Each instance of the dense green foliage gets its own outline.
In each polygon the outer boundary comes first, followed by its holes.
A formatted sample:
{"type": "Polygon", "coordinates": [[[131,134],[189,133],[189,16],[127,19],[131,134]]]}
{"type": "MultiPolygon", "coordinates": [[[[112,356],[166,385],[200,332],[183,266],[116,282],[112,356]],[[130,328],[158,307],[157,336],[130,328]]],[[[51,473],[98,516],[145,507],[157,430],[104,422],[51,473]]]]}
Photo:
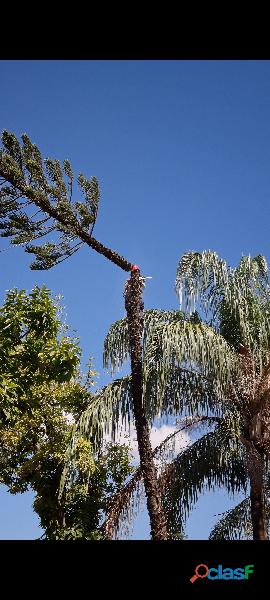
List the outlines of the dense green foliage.
{"type": "Polygon", "coordinates": [[[105,444],[95,453],[90,440],[79,439],[75,461],[76,475],[72,485],[60,502],[58,497],[59,485],[68,442],[75,421],[94,398],[91,388],[95,374],[90,368],[86,379],[82,378],[79,371],[80,351],[78,341],[68,336],[61,322],[59,302],[52,299],[48,289],[35,287],[29,295],[23,290],[9,291],[0,312],[0,356],[1,376],[0,399],[0,481],[8,487],[11,493],[23,492],[31,488],[35,493],[34,508],[40,518],[41,525],[45,530],[46,537],[54,539],[82,537],[88,539],[100,537],[98,529],[110,498],[121,486],[131,471],[129,451],[127,447],[115,444],[105,444]]]}
{"type": "Polygon", "coordinates": [[[0,388],[1,399],[0,416],[2,427],[6,422],[11,423],[17,416],[23,414],[30,405],[34,408],[36,403],[36,389],[48,381],[57,384],[67,381],[75,374],[79,364],[80,350],[75,339],[65,336],[59,318],[57,305],[51,298],[47,289],[35,287],[28,296],[23,289],[8,291],[4,305],[0,309],[0,388]]]}

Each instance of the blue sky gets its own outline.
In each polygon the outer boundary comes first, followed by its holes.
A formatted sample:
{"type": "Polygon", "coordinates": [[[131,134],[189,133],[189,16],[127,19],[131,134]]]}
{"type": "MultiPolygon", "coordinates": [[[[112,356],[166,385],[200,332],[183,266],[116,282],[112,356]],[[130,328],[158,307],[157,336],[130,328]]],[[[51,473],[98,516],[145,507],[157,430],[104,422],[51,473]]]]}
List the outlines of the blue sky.
{"type": "MultiPolygon", "coordinates": [[[[61,159],[69,158],[75,172],[82,171],[87,176],[96,175],[101,186],[101,203],[95,237],[141,267],[144,274],[152,276],[145,293],[145,308],[178,308],[178,299],[173,288],[177,264],[181,255],[188,250],[214,249],[233,266],[243,253],[264,254],[269,261],[268,243],[270,183],[270,61],[1,61],[0,130],[5,128],[19,135],[25,131],[38,144],[44,155],[61,159]]],[[[110,380],[102,371],[102,346],[104,337],[111,323],[124,316],[122,290],[127,275],[93,251],[83,247],[74,257],[48,272],[29,271],[29,257],[19,247],[0,254],[2,282],[0,293],[3,300],[5,290],[16,287],[30,290],[36,284],[45,284],[55,292],[63,294],[68,324],[80,336],[85,363],[89,356],[94,356],[100,384],[110,380]]],[[[37,519],[31,510],[31,495],[12,497],[1,489],[0,539],[38,537],[37,519]]],[[[207,537],[213,515],[225,509],[228,501],[220,493],[202,498],[190,520],[189,535],[196,538],[207,537]]],[[[142,514],[134,535],[148,537],[146,517],[142,514]]]]}

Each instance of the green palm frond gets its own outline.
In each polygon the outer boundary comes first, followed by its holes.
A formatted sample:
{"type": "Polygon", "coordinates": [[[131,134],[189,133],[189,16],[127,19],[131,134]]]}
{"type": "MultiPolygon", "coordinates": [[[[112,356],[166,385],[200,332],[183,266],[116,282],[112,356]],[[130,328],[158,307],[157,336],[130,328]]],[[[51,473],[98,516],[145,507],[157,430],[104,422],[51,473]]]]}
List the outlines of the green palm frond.
{"type": "Polygon", "coordinates": [[[209,539],[212,540],[227,540],[248,539],[252,539],[250,508],[250,498],[246,498],[232,509],[226,512],[222,518],[216,523],[210,534],[209,539]]]}
{"type": "MultiPolygon", "coordinates": [[[[248,539],[252,539],[252,527],[250,503],[250,498],[246,498],[230,510],[225,512],[223,517],[216,523],[211,532],[209,538],[211,540],[225,540],[248,539]]],[[[266,485],[266,517],[269,523],[270,515],[270,504],[269,485],[266,485]]]]}
{"type": "Polygon", "coordinates": [[[103,365],[105,369],[111,369],[111,374],[115,373],[123,364],[129,357],[129,349],[128,326],[127,318],[119,320],[112,325],[109,330],[104,341],[103,360],[103,365]]]}
{"type": "Polygon", "coordinates": [[[247,296],[251,292],[253,294],[257,292],[261,294],[265,293],[267,296],[269,283],[268,272],[268,267],[267,262],[264,256],[260,255],[253,258],[250,256],[243,256],[240,261],[239,265],[233,270],[234,279],[237,281],[243,292],[247,296]]]}
{"type": "Polygon", "coordinates": [[[80,418],[77,424],[77,435],[90,439],[94,449],[96,451],[102,446],[104,435],[111,433],[113,442],[121,424],[126,429],[130,428],[130,423],[133,415],[130,384],[131,378],[129,375],[120,379],[115,380],[111,383],[100,390],[94,397],[89,406],[80,418]]]}
{"type": "Polygon", "coordinates": [[[164,371],[162,362],[157,365],[151,367],[144,379],[144,401],[146,414],[151,423],[157,418],[181,415],[195,415],[202,413],[217,415],[221,414],[221,405],[219,391],[215,389],[215,382],[205,378],[202,374],[187,368],[174,368],[164,371]]]}
{"type": "Polygon", "coordinates": [[[217,307],[216,305],[219,301],[219,292],[228,288],[229,280],[228,268],[226,262],[220,258],[216,253],[209,250],[201,253],[197,252],[189,252],[181,257],[177,270],[175,286],[176,290],[179,295],[180,305],[187,312],[194,312],[197,301],[205,313],[209,314],[209,307],[215,313],[217,307]]]}
{"type": "MultiPolygon", "coordinates": [[[[199,415],[197,416],[188,416],[180,418],[176,420],[177,429],[167,436],[153,451],[153,455],[156,459],[160,474],[164,471],[169,461],[171,462],[175,456],[177,439],[185,432],[194,433],[202,432],[205,427],[210,428],[218,425],[222,422],[220,417],[216,416],[199,415]]],[[[189,448],[192,444],[190,440],[189,448]]]]}
{"type": "MultiPolygon", "coordinates": [[[[111,500],[105,520],[101,527],[101,533],[107,538],[111,538],[122,537],[123,532],[126,536],[130,534],[130,529],[136,516],[140,510],[142,498],[144,497],[141,483],[142,477],[140,466],[128,482],[115,495],[111,500]]],[[[220,421],[217,417],[197,416],[199,417],[188,417],[177,420],[178,428],[164,439],[153,451],[153,457],[158,460],[159,467],[164,468],[166,460],[170,459],[175,451],[175,446],[176,438],[188,429],[191,430],[201,425],[213,425],[220,421]]]]}
{"type": "Polygon", "coordinates": [[[201,253],[197,252],[189,252],[181,257],[177,270],[175,286],[180,298],[180,305],[186,308],[185,310],[195,309],[196,302],[198,301],[204,311],[214,313],[214,308],[219,307],[220,297],[229,300],[232,293],[231,299],[239,293],[238,298],[242,297],[245,298],[258,292],[268,294],[268,269],[266,259],[260,255],[256,257],[244,256],[240,261],[239,266],[233,269],[229,267],[225,261],[218,256],[218,254],[209,250],[201,253]]]}
{"type": "MultiPolygon", "coordinates": [[[[111,369],[111,373],[114,374],[123,364],[129,357],[129,344],[127,323],[127,319],[125,318],[114,323],[109,330],[104,342],[103,365],[105,369],[111,369]]],[[[180,320],[184,318],[182,311],[169,311],[152,309],[143,312],[143,348],[145,349],[148,337],[156,325],[162,325],[180,320]]]]}
{"type": "Polygon", "coordinates": [[[106,518],[101,527],[100,531],[105,538],[109,539],[125,537],[130,537],[130,531],[134,522],[135,518],[140,510],[142,498],[144,499],[144,491],[142,483],[142,475],[141,470],[139,467],[130,479],[115,495],[111,500],[106,512],[106,518]]]}
{"type": "Polygon", "coordinates": [[[244,454],[237,438],[230,438],[229,430],[226,435],[226,427],[222,424],[213,432],[207,433],[181,452],[176,459],[167,466],[160,478],[160,482],[163,492],[163,499],[169,527],[172,532],[182,530],[185,521],[194,505],[197,501],[200,493],[206,490],[211,490],[217,487],[224,487],[230,495],[246,489],[246,472],[244,454]]]}
{"type": "Polygon", "coordinates": [[[144,385],[147,386],[147,381],[155,372],[158,382],[158,391],[161,401],[168,383],[172,370],[182,367],[199,374],[213,384],[216,397],[223,398],[229,393],[231,383],[239,372],[240,364],[239,359],[225,339],[210,327],[202,323],[194,324],[184,320],[180,321],[155,328],[149,338],[144,358],[144,385]]]}
{"type": "MultiPolygon", "coordinates": [[[[198,351],[198,333],[204,332],[203,325],[201,330],[198,324],[188,321],[186,328],[183,319],[183,314],[179,311],[166,311],[153,310],[144,312],[144,399],[147,416],[151,422],[157,417],[180,414],[184,411],[188,414],[194,414],[197,410],[218,411],[217,403],[220,396],[220,385],[216,386],[216,381],[211,372],[211,377],[205,375],[193,367],[179,367],[180,360],[173,361],[174,357],[171,348],[175,351],[174,339],[171,337],[171,347],[164,350],[169,353],[173,363],[169,365],[164,361],[165,352],[163,352],[163,335],[172,336],[170,329],[167,335],[168,328],[172,326],[172,331],[176,331],[178,336],[182,335],[182,356],[185,356],[186,339],[191,331],[193,334],[194,346],[198,351]]],[[[126,319],[122,319],[114,324],[110,329],[104,343],[104,365],[107,369],[110,365],[113,372],[117,370],[128,357],[128,335],[126,319]]],[[[212,342],[213,338],[219,342],[223,338],[216,336],[212,329],[206,328],[210,338],[208,343],[213,351],[213,362],[217,354],[212,342]]],[[[223,356],[228,360],[228,345],[224,342],[223,356]]],[[[206,346],[206,336],[204,335],[204,346],[206,346]]]]}
{"type": "Polygon", "coordinates": [[[94,453],[101,451],[105,436],[110,436],[113,442],[115,437],[121,427],[126,431],[130,431],[130,425],[133,415],[131,396],[130,375],[114,381],[100,390],[91,400],[89,405],[73,428],[70,443],[67,449],[65,463],[61,481],[59,495],[62,495],[65,485],[72,484],[76,473],[76,457],[78,441],[82,438],[90,440],[94,453]]]}
{"type": "Polygon", "coordinates": [[[269,347],[270,337],[270,300],[267,263],[264,257],[260,255],[254,258],[247,256],[242,258],[238,267],[231,269],[215,252],[206,251],[201,253],[191,252],[184,255],[179,262],[176,278],[176,290],[179,295],[181,306],[187,311],[194,310],[197,304],[206,316],[211,325],[224,336],[231,345],[238,349],[240,343],[251,349],[259,359],[258,367],[262,368],[263,361],[261,354],[269,347]]]}

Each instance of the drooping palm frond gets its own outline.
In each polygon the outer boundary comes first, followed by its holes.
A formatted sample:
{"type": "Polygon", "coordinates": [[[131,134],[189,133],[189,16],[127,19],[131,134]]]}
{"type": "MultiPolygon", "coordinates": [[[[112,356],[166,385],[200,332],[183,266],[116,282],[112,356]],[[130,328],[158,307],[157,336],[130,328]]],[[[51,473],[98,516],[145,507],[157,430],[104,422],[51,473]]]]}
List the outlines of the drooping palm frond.
{"type": "Polygon", "coordinates": [[[220,415],[221,408],[220,399],[218,392],[215,388],[215,382],[205,378],[202,374],[187,368],[175,367],[165,371],[161,362],[152,366],[144,380],[144,399],[146,415],[151,423],[157,418],[165,418],[170,416],[189,415],[196,415],[202,413],[216,415],[220,415]]]}
{"type": "Polygon", "coordinates": [[[130,385],[131,377],[127,376],[120,379],[115,380],[100,390],[94,397],[89,406],[79,419],[76,429],[78,435],[90,439],[94,450],[98,451],[102,445],[104,436],[110,434],[114,442],[115,436],[118,432],[121,425],[128,430],[133,416],[130,385]]]}
{"type": "Polygon", "coordinates": [[[127,318],[124,318],[115,322],[110,328],[108,332],[104,341],[103,360],[103,367],[108,370],[110,369],[112,375],[118,370],[129,357],[129,348],[128,327],[128,323],[127,318]]]}
{"type": "Polygon", "coordinates": [[[140,468],[138,468],[135,473],[127,483],[110,500],[110,504],[107,508],[105,520],[100,528],[100,531],[103,536],[108,539],[130,535],[130,530],[134,522],[134,520],[140,509],[142,497],[144,498],[144,490],[142,484],[142,473],[140,468]]]}
{"type": "MultiPolygon", "coordinates": [[[[103,365],[105,369],[111,369],[111,374],[114,374],[123,364],[129,358],[129,345],[127,319],[125,318],[114,323],[110,328],[104,342],[103,365]]],[[[155,326],[173,322],[183,319],[183,313],[180,311],[169,311],[152,309],[143,311],[143,348],[145,348],[149,334],[155,326]]]]}
{"type": "MultiPolygon", "coordinates": [[[[157,416],[180,415],[185,408],[187,414],[193,414],[197,410],[217,410],[218,391],[215,387],[215,378],[206,376],[194,368],[179,368],[179,360],[176,365],[166,368],[160,334],[166,335],[168,325],[179,325],[178,331],[180,336],[183,323],[183,314],[179,311],[169,311],[152,310],[144,312],[144,398],[146,414],[152,423],[157,416]]],[[[111,365],[112,372],[116,371],[128,357],[129,350],[127,324],[126,318],[114,323],[108,332],[104,345],[104,365],[107,369],[111,365]]],[[[192,331],[192,326],[198,325],[193,314],[192,319],[188,321],[190,327],[187,332],[192,331]]],[[[185,340],[183,335],[183,352],[184,350],[185,340]]],[[[196,336],[193,344],[196,346],[196,336]]],[[[224,354],[226,354],[227,348],[226,344],[224,354]]],[[[211,338],[209,342],[212,348],[211,338]]]]}
{"type": "Polygon", "coordinates": [[[252,539],[250,509],[250,498],[246,498],[239,503],[239,504],[228,511],[225,512],[223,517],[216,523],[210,534],[209,539],[212,540],[227,540],[248,539],[252,539]]]}
{"type": "Polygon", "coordinates": [[[76,457],[78,441],[82,438],[90,440],[94,452],[97,453],[101,451],[103,442],[106,436],[114,440],[121,427],[126,431],[130,431],[130,424],[133,417],[133,412],[131,396],[130,375],[114,381],[100,390],[91,400],[88,407],[81,416],[73,428],[69,445],[66,454],[66,458],[60,485],[59,495],[61,496],[66,485],[73,482],[76,472],[76,457]]]}
{"type": "Polygon", "coordinates": [[[225,339],[210,327],[202,323],[194,324],[183,320],[155,328],[149,337],[144,358],[144,385],[147,386],[147,381],[155,372],[158,383],[158,392],[161,404],[165,390],[168,385],[168,379],[171,375],[172,369],[185,368],[191,372],[203,377],[211,383],[216,397],[222,400],[229,392],[232,382],[240,370],[239,358],[225,339]]]}
{"type": "Polygon", "coordinates": [[[229,280],[229,274],[226,262],[220,258],[216,253],[209,250],[201,253],[197,252],[189,252],[181,257],[177,270],[175,286],[176,290],[179,295],[180,305],[185,312],[194,312],[197,302],[208,316],[210,308],[215,315],[219,301],[219,292],[228,288],[229,280]]]}
{"type": "MultiPolygon", "coordinates": [[[[211,532],[209,538],[211,540],[224,540],[253,539],[252,530],[250,499],[249,497],[242,500],[239,504],[228,511],[226,511],[220,520],[216,523],[211,532]]],[[[266,516],[269,521],[270,515],[270,508],[269,485],[266,488],[266,516]]]]}
{"type": "Polygon", "coordinates": [[[218,256],[218,254],[209,250],[201,253],[197,252],[190,252],[183,255],[180,260],[177,270],[175,286],[180,298],[180,304],[185,311],[195,307],[197,301],[203,310],[207,312],[211,311],[213,317],[215,312],[215,308],[219,308],[220,296],[224,299],[229,300],[232,292],[236,294],[237,288],[241,298],[246,298],[251,294],[253,297],[258,292],[262,295],[267,296],[269,290],[268,275],[268,269],[265,257],[260,255],[253,258],[249,256],[242,257],[238,266],[233,269],[229,267],[225,261],[218,256]]]}
{"type": "MultiPolygon", "coordinates": [[[[250,498],[248,497],[243,500],[237,505],[224,513],[221,519],[220,518],[211,531],[209,538],[211,540],[240,540],[253,539],[251,515],[251,507],[250,498]]],[[[265,512],[269,524],[270,512],[270,506],[269,483],[266,487],[266,499],[265,512]]]]}
{"type": "MultiPolygon", "coordinates": [[[[176,443],[181,441],[181,436],[184,432],[195,433],[201,432],[205,427],[210,428],[221,424],[222,422],[221,418],[217,416],[199,415],[194,416],[190,415],[191,416],[182,417],[176,420],[177,429],[171,433],[158,445],[157,445],[153,451],[153,455],[158,463],[160,475],[164,470],[168,462],[171,462],[176,453],[176,443]]],[[[189,446],[192,443],[191,440],[189,446]]]]}
{"type": "MultiPolygon", "coordinates": [[[[179,363],[166,369],[166,377],[164,374],[164,358],[159,334],[167,331],[168,325],[179,325],[179,333],[185,318],[191,328],[186,331],[192,331],[192,325],[199,325],[200,320],[196,312],[186,318],[181,311],[148,310],[144,312],[143,346],[144,372],[144,399],[146,413],[151,422],[157,417],[180,414],[185,407],[187,414],[194,414],[196,409],[205,410],[215,410],[217,405],[217,392],[214,378],[207,377],[193,367],[179,368],[179,363]]],[[[111,368],[112,373],[120,368],[129,355],[129,347],[127,325],[126,318],[113,324],[106,337],[104,344],[104,368],[111,368]]]]}
{"type": "Polygon", "coordinates": [[[240,261],[239,265],[233,269],[233,276],[238,285],[242,290],[243,294],[247,297],[250,292],[254,295],[258,293],[261,295],[268,295],[269,282],[267,261],[263,255],[259,255],[255,257],[248,256],[243,256],[240,261]]]}
{"type": "Polygon", "coordinates": [[[176,278],[176,289],[179,294],[180,304],[185,311],[194,310],[197,304],[201,309],[212,326],[224,336],[236,349],[241,343],[248,347],[256,354],[259,361],[259,368],[262,367],[261,353],[264,349],[269,348],[270,336],[270,301],[267,264],[265,258],[260,255],[254,258],[248,256],[242,258],[238,267],[231,269],[215,252],[206,251],[201,253],[191,252],[183,255],[178,266],[176,278]]]}
{"type": "Polygon", "coordinates": [[[265,364],[269,359],[270,337],[270,297],[268,281],[268,274],[263,273],[262,276],[256,260],[264,257],[256,257],[254,260],[249,257],[243,257],[240,262],[240,265],[233,270],[231,288],[239,291],[234,304],[229,297],[229,300],[224,298],[220,305],[219,318],[219,332],[235,349],[238,353],[240,345],[250,349],[257,373],[261,372],[265,364]]]}
{"type": "MultiPolygon", "coordinates": [[[[102,534],[107,538],[116,538],[124,532],[128,535],[135,518],[140,509],[141,503],[143,497],[143,487],[140,485],[142,477],[141,469],[137,468],[130,480],[115,495],[111,500],[108,509],[106,518],[100,529],[102,534]]],[[[153,451],[153,457],[158,460],[159,466],[163,469],[167,460],[171,458],[173,453],[175,453],[175,443],[177,437],[187,430],[193,430],[202,425],[212,425],[219,422],[219,418],[215,417],[200,416],[196,417],[188,417],[177,420],[178,428],[166,437],[153,451]]]]}
{"type": "Polygon", "coordinates": [[[200,438],[181,452],[175,460],[168,464],[160,478],[160,482],[163,492],[163,498],[169,529],[172,533],[183,530],[183,525],[192,508],[197,501],[200,493],[206,490],[210,490],[216,487],[225,487],[228,493],[233,494],[246,489],[246,472],[244,456],[244,452],[236,438],[231,438],[223,423],[213,432],[210,432],[200,438]]]}

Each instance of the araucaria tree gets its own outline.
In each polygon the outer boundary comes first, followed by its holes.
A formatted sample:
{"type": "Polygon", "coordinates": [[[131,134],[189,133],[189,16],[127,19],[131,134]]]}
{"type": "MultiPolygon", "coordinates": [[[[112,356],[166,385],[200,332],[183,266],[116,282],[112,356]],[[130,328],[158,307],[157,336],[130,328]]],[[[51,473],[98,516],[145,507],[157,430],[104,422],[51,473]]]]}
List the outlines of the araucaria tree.
{"type": "Polygon", "coordinates": [[[49,269],[72,255],[84,243],[104,256],[125,271],[132,272],[126,288],[126,302],[131,362],[132,400],[141,466],[142,470],[153,539],[167,539],[166,525],[155,465],[153,460],[149,434],[149,428],[146,418],[142,398],[142,295],[143,281],[139,268],[95,239],[92,235],[97,216],[99,201],[99,189],[97,180],[94,176],[89,180],[80,174],[77,181],[84,199],[73,203],[73,190],[74,178],[70,162],[65,159],[62,166],[59,160],[43,159],[38,147],[32,143],[27,135],[22,135],[21,145],[14,134],[4,131],[2,136],[3,148],[0,152],[0,211],[2,236],[11,238],[11,244],[25,245],[25,251],[36,256],[31,269],[49,269]],[[53,232],[59,235],[58,242],[51,242],[47,236],[53,232]],[[46,237],[47,241],[39,246],[31,242],[46,237]],[[33,205],[37,209],[33,214],[33,205]]]}

